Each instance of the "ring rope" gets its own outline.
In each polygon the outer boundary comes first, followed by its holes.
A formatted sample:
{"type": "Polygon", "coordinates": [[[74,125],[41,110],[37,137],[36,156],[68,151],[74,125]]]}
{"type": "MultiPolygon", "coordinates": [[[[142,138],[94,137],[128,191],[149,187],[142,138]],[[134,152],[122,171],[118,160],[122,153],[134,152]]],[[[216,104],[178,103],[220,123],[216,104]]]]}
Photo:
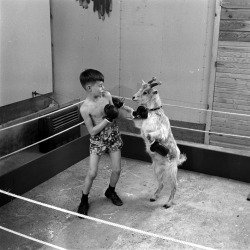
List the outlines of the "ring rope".
{"type": "MultiPolygon", "coordinates": [[[[180,108],[190,109],[194,110],[203,111],[209,112],[226,114],[230,115],[243,116],[250,117],[250,114],[246,114],[229,112],[213,110],[209,109],[205,109],[190,107],[165,103],[165,105],[163,102],[162,106],[168,106],[180,108]]],[[[4,128],[0,128],[0,132],[14,127],[28,123],[47,116],[61,111],[76,105],[78,105],[84,102],[84,100],[79,102],[78,102],[63,108],[57,110],[44,115],[33,118],[29,120],[12,125],[4,128]]],[[[120,98],[125,98],[123,99],[131,100],[131,98],[116,96],[117,95],[112,95],[112,96],[120,98]]]]}
{"type": "Polygon", "coordinates": [[[163,104],[163,106],[169,106],[181,108],[191,109],[201,111],[203,111],[215,113],[227,114],[231,115],[242,116],[250,117],[250,114],[236,113],[232,112],[220,111],[208,109],[195,108],[191,107],[187,107],[178,105],[168,104],[163,104]]]}
{"type": "Polygon", "coordinates": [[[50,243],[48,243],[43,241],[30,236],[20,233],[16,231],[14,231],[5,227],[0,226],[0,230],[1,229],[8,232],[12,233],[30,240],[40,243],[44,245],[46,245],[53,248],[61,250],[67,250],[67,249],[54,245],[50,243]]]}
{"type": "MultiPolygon", "coordinates": [[[[12,152],[1,157],[0,156],[0,160],[1,160],[10,156],[17,153],[29,148],[45,141],[50,139],[67,131],[80,125],[84,124],[84,121],[75,125],[64,130],[46,138],[32,144],[15,151],[12,152]]],[[[175,126],[171,126],[171,128],[174,128],[184,130],[192,131],[196,132],[213,134],[223,136],[223,135],[226,136],[237,137],[246,139],[250,139],[250,136],[247,136],[235,134],[231,134],[219,132],[215,132],[204,130],[194,129],[182,127],[175,126]]]]}
{"type": "Polygon", "coordinates": [[[192,131],[206,133],[219,135],[222,136],[220,135],[228,136],[237,137],[246,139],[250,139],[250,136],[247,136],[235,134],[231,134],[219,132],[214,132],[205,130],[201,130],[188,128],[175,126],[171,126],[171,128],[175,128],[179,129],[192,131]]]}
{"type": "Polygon", "coordinates": [[[171,237],[164,236],[134,228],[115,223],[96,218],[90,216],[84,215],[64,209],[55,206],[40,202],[24,197],[17,195],[14,194],[0,189],[0,193],[10,196],[39,205],[45,207],[49,208],[62,212],[76,216],[88,219],[97,222],[123,229],[141,234],[165,240],[170,241],[181,244],[206,250],[214,250],[216,249],[212,248],[193,243],[188,242],[181,240],[175,239],[171,237]]]}
{"type": "MultiPolygon", "coordinates": [[[[162,106],[168,106],[182,108],[195,110],[202,111],[210,112],[219,113],[232,115],[243,116],[250,117],[250,114],[237,113],[222,111],[220,111],[208,109],[197,108],[184,106],[171,104],[166,103],[164,104],[163,102],[162,106]]],[[[128,98],[124,97],[124,99],[131,100],[131,98],[128,98]]],[[[118,97],[120,96],[116,96],[114,97],[118,97]]]]}

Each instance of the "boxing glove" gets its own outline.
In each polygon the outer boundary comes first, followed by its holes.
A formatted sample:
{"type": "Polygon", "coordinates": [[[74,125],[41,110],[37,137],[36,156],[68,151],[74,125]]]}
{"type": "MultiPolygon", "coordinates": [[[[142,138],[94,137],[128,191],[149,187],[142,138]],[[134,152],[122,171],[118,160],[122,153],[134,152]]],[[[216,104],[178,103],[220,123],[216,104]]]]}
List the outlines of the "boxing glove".
{"type": "Polygon", "coordinates": [[[118,117],[119,112],[117,108],[114,105],[108,104],[104,107],[104,111],[105,115],[103,118],[109,121],[110,122],[111,122],[116,118],[118,117]]]}
{"type": "Polygon", "coordinates": [[[116,97],[112,97],[112,100],[115,107],[119,109],[120,108],[124,105],[124,103],[123,99],[120,99],[116,97]]]}
{"type": "Polygon", "coordinates": [[[136,111],[133,111],[133,115],[135,119],[147,119],[148,115],[148,111],[147,108],[146,108],[143,106],[139,106],[136,111]]]}
{"type": "Polygon", "coordinates": [[[168,148],[157,141],[155,141],[151,144],[150,149],[153,152],[155,152],[163,156],[165,156],[169,153],[169,149],[168,148]]]}

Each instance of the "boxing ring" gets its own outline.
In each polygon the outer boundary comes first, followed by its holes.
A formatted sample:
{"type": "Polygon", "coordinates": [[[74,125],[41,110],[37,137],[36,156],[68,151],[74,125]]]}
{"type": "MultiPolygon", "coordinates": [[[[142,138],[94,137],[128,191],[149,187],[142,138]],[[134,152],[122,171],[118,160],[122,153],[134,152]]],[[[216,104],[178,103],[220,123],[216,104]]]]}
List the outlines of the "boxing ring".
{"type": "MultiPolygon", "coordinates": [[[[122,132],[122,137],[124,144],[122,151],[122,173],[117,189],[125,203],[122,207],[117,208],[108,202],[102,195],[108,181],[110,159],[104,155],[100,162],[99,174],[91,192],[90,201],[91,209],[88,217],[75,212],[79,203],[85,175],[87,171],[89,151],[89,135],[82,136],[45,154],[41,154],[24,162],[16,168],[14,162],[19,160],[20,154],[37,145],[48,138],[22,149],[0,158],[1,164],[0,187],[0,249],[19,249],[15,248],[19,243],[20,249],[191,249],[247,249],[250,245],[250,231],[249,227],[250,219],[250,203],[245,199],[249,192],[250,174],[250,154],[242,154],[240,151],[182,141],[177,141],[180,150],[187,155],[187,161],[179,168],[178,185],[174,208],[162,209],[162,199],[154,203],[149,202],[149,197],[155,187],[149,156],[144,150],[144,142],[137,134],[122,132]],[[78,216],[86,218],[81,221],[78,216]]],[[[85,122],[81,122],[74,126],[82,126],[85,122]]],[[[0,130],[5,130],[9,127],[0,130]]]]}

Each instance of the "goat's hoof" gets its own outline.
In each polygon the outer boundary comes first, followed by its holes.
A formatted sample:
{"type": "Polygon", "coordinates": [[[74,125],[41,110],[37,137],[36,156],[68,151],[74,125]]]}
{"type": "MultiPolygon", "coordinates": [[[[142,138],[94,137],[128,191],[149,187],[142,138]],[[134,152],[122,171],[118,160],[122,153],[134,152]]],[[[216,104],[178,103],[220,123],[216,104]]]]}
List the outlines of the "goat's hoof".
{"type": "Polygon", "coordinates": [[[150,198],[150,202],[155,202],[157,200],[154,198],[150,198]]]}
{"type": "Polygon", "coordinates": [[[250,192],[247,197],[247,200],[250,201],[250,192]]]}
{"type": "Polygon", "coordinates": [[[171,207],[171,205],[166,204],[162,206],[165,207],[163,208],[167,209],[171,207]]]}

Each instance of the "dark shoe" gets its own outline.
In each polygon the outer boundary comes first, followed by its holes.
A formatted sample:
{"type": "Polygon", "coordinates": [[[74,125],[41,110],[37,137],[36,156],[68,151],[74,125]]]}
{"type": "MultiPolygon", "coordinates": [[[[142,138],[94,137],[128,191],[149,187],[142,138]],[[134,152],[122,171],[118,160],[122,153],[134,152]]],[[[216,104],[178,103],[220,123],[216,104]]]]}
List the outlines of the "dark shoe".
{"type": "Polygon", "coordinates": [[[111,192],[107,189],[105,193],[105,196],[109,199],[111,200],[114,205],[119,206],[123,205],[123,203],[116,193],[115,191],[111,191],[111,192]]]}
{"type": "MultiPolygon", "coordinates": [[[[88,214],[89,205],[88,202],[81,202],[78,208],[78,211],[77,212],[81,214],[86,215],[88,214]]],[[[79,218],[84,219],[83,217],[79,217],[79,218]]]]}

